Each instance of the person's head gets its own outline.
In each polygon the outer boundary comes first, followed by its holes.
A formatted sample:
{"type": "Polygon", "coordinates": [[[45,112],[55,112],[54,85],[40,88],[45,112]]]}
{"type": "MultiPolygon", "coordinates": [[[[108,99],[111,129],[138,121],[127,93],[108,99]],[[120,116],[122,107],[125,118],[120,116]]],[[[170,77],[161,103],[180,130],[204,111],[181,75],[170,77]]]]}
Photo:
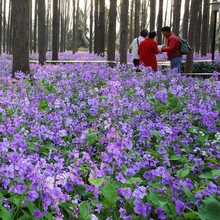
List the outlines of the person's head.
{"type": "Polygon", "coordinates": [[[170,35],[171,31],[171,28],[169,26],[165,26],[161,28],[161,31],[164,37],[165,35],[165,37],[169,35],[170,35]]]}
{"type": "Polygon", "coordinates": [[[156,35],[156,31],[150,31],[148,37],[153,39],[154,38],[155,38],[157,34],[156,35]]]}
{"type": "Polygon", "coordinates": [[[144,37],[145,39],[148,35],[148,31],[145,29],[140,32],[140,36],[144,37]]]}

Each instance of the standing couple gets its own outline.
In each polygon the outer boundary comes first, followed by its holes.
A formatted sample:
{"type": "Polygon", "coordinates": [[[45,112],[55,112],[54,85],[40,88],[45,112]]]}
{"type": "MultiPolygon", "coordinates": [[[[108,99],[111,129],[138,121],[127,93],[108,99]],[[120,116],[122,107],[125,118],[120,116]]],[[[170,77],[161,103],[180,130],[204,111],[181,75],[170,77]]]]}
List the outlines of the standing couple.
{"type": "Polygon", "coordinates": [[[162,35],[166,38],[166,45],[163,46],[159,48],[157,42],[154,40],[156,36],[156,32],[154,31],[149,32],[149,34],[147,30],[142,30],[139,37],[134,39],[130,46],[130,49],[132,49],[132,53],[134,58],[133,62],[136,67],[137,67],[141,64],[145,66],[150,67],[155,71],[158,69],[156,55],[160,52],[167,52],[167,56],[169,61],[170,59],[171,68],[177,68],[179,72],[182,61],[182,56],[180,52],[180,43],[178,38],[175,34],[171,32],[171,28],[167,26],[165,26],[161,28],[161,30],[162,35]]]}

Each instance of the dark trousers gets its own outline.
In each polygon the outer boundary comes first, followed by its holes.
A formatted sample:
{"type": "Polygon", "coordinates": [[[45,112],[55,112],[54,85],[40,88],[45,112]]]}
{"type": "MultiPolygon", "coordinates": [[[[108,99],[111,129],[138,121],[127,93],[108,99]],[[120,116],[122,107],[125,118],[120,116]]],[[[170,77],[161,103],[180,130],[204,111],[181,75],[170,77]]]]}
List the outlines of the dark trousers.
{"type": "Polygon", "coordinates": [[[138,67],[140,64],[140,60],[138,59],[133,59],[133,63],[135,67],[138,67]]]}

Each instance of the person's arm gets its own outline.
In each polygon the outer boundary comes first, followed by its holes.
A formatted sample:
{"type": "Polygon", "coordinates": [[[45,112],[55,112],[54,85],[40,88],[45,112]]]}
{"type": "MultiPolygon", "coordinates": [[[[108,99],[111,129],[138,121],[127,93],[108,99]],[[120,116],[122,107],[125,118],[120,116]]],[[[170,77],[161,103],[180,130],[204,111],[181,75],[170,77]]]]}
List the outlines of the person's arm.
{"type": "Polygon", "coordinates": [[[143,43],[143,40],[139,45],[138,49],[138,53],[140,56],[142,49],[143,45],[142,47],[143,43]]]}
{"type": "Polygon", "coordinates": [[[172,36],[169,40],[169,45],[164,47],[162,47],[161,51],[163,52],[167,52],[174,51],[177,43],[178,43],[178,38],[172,38],[172,36]]]}

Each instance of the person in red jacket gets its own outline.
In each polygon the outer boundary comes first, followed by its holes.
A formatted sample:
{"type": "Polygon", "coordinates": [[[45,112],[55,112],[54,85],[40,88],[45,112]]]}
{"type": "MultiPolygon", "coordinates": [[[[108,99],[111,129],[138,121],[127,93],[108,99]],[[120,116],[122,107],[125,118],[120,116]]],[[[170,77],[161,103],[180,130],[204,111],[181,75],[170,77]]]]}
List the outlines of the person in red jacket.
{"type": "Polygon", "coordinates": [[[151,68],[155,71],[157,71],[158,66],[157,65],[156,54],[158,54],[158,45],[156,41],[153,39],[156,37],[156,33],[155,31],[151,31],[148,36],[148,38],[141,42],[138,49],[138,53],[140,56],[140,63],[147,67],[153,67],[151,68]]]}
{"type": "Polygon", "coordinates": [[[180,69],[182,61],[182,56],[180,52],[180,43],[178,38],[175,34],[171,32],[171,28],[169,26],[165,26],[161,28],[162,35],[166,38],[166,46],[165,46],[161,48],[161,52],[167,52],[167,56],[169,61],[170,59],[171,67],[172,68],[178,68],[178,71],[180,71],[180,69]]]}

